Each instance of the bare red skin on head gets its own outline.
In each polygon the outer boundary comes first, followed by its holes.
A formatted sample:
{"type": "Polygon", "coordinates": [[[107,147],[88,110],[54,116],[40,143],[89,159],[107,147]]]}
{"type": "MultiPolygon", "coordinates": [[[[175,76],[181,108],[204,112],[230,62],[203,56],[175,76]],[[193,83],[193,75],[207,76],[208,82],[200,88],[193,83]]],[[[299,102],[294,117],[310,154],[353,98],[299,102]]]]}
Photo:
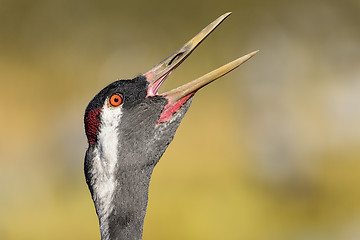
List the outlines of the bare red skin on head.
{"type": "Polygon", "coordinates": [[[89,145],[91,146],[92,145],[96,142],[97,138],[97,134],[100,123],[100,119],[99,115],[101,112],[101,108],[97,108],[99,109],[94,109],[89,111],[86,116],[85,119],[85,129],[89,145]]]}
{"type": "Polygon", "coordinates": [[[168,103],[164,108],[157,123],[158,124],[162,122],[166,122],[166,121],[170,120],[173,114],[173,113],[177,112],[182,105],[194,94],[196,93],[194,92],[186,96],[180,100],[173,104],[168,103]]]}

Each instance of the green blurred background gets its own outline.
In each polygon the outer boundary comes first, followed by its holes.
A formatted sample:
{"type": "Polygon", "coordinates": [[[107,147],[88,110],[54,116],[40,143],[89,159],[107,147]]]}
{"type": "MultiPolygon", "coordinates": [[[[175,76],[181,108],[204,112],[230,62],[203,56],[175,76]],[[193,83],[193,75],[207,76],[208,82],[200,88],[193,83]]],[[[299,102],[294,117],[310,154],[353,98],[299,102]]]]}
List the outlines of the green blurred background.
{"type": "Polygon", "coordinates": [[[260,53],[238,69],[198,93],[173,142],[155,169],[151,183],[148,209],[144,227],[144,239],[189,239],[310,240],[360,239],[360,0],[253,1],[247,0],[198,1],[194,0],[174,1],[146,1],[0,0],[0,126],[0,240],[25,239],[99,239],[98,221],[83,175],[83,158],[87,145],[83,127],[83,114],[88,102],[102,88],[116,79],[133,77],[144,72],[182,45],[208,24],[222,14],[229,11],[234,12],[168,80],[161,91],[176,87],[253,50],[260,49],[260,53]]]}

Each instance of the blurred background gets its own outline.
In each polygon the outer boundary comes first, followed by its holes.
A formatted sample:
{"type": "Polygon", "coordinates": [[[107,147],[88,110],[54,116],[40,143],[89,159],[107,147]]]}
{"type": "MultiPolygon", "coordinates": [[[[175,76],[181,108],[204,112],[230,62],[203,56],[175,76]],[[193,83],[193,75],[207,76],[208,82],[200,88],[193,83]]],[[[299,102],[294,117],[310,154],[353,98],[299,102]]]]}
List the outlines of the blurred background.
{"type": "Polygon", "coordinates": [[[360,4],[359,0],[296,0],[253,1],[247,0],[199,1],[195,0],[171,1],[146,1],[0,0],[0,127],[0,240],[25,239],[99,239],[98,221],[83,175],[83,160],[87,145],[83,127],[83,113],[88,103],[97,92],[112,81],[123,78],[131,78],[146,71],[178,48],[208,24],[222,14],[229,11],[234,12],[172,75],[160,91],[174,88],[253,50],[261,49],[260,53],[236,70],[197,93],[191,108],[182,123],[173,142],[155,169],[150,187],[149,202],[144,228],[144,239],[194,239],[207,240],[230,239],[281,240],[360,239],[360,4]]]}

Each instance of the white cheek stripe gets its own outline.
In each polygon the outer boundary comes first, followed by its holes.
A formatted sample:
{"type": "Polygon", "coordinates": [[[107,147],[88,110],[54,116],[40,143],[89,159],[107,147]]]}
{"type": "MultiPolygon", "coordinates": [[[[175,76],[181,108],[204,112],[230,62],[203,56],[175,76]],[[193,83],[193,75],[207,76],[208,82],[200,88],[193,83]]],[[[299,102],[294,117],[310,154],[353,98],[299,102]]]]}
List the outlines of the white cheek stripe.
{"type": "Polygon", "coordinates": [[[120,123],[122,114],[122,107],[113,108],[108,106],[107,99],[102,110],[101,119],[101,123],[99,127],[98,140],[94,150],[94,166],[92,170],[95,177],[94,186],[94,199],[100,219],[100,224],[102,239],[108,239],[108,230],[109,226],[107,220],[113,208],[113,204],[112,203],[114,191],[117,184],[115,176],[115,173],[117,162],[119,147],[119,140],[118,127],[120,123]]]}

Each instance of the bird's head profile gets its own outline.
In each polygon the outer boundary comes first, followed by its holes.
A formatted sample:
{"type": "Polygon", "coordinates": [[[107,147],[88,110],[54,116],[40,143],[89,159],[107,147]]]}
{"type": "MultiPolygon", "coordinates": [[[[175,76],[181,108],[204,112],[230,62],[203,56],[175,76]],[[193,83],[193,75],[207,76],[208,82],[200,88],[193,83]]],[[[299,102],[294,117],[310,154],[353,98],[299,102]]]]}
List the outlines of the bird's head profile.
{"type": "Polygon", "coordinates": [[[141,239],[143,222],[146,210],[149,183],[153,169],[172,140],[179,125],[190,105],[194,95],[200,88],[229,72],[253,56],[256,52],[246,55],[195,80],[177,88],[164,93],[158,93],[158,89],[165,80],[192,52],[230,13],[221,16],[205,28],[182,47],[145,73],[132,79],[120,80],[113,82],[100,91],[90,102],[86,109],[84,118],[85,128],[89,146],[85,158],[85,175],[95,206],[99,219],[102,239],[141,239]]]}

